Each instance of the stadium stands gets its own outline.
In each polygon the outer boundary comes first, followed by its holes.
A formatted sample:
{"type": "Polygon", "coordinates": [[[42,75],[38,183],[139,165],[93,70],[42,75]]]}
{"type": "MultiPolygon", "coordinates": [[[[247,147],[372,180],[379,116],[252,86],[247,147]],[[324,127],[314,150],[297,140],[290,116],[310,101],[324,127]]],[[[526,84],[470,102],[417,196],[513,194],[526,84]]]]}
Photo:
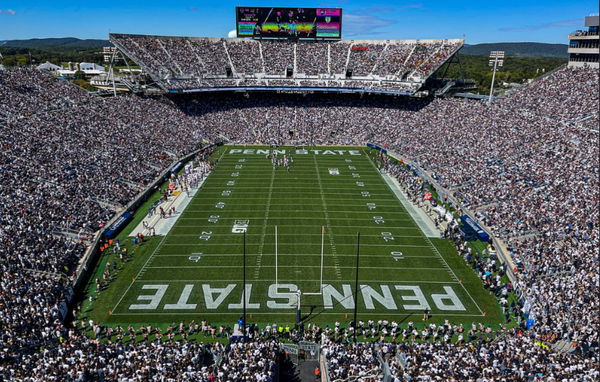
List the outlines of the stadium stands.
{"type": "Polygon", "coordinates": [[[355,40],[331,42],[283,41],[178,37],[120,34],[110,34],[110,40],[123,52],[146,70],[165,90],[174,91],[221,87],[292,87],[368,89],[372,91],[393,91],[411,94],[418,90],[430,75],[463,46],[463,40],[389,40],[385,41],[355,40]],[[229,76],[226,69],[232,70],[229,76]]]}
{"type": "MultiPolygon", "coordinates": [[[[188,379],[218,381],[249,379],[269,381],[277,367],[271,361],[282,357],[278,338],[264,332],[245,345],[203,345],[186,341],[181,329],[175,339],[152,329],[155,337],[137,344],[115,334],[108,342],[84,336],[79,325],[63,324],[59,303],[69,292],[69,281],[86,244],[68,232],[93,232],[103,225],[170,161],[199,147],[203,138],[214,142],[221,133],[235,142],[278,144],[361,144],[368,140],[386,145],[414,161],[446,187],[511,247],[512,255],[523,267],[516,274],[523,307],[534,321],[532,328],[500,329],[492,339],[484,340],[491,328],[475,325],[469,329],[450,324],[413,332],[405,323],[366,323],[369,333],[367,343],[349,344],[352,329],[311,328],[303,338],[317,340],[325,337],[324,351],[332,381],[349,375],[380,376],[381,356],[398,380],[559,380],[592,381],[599,378],[597,321],[598,293],[599,202],[598,69],[563,68],[491,106],[456,99],[410,100],[399,106],[385,98],[301,97],[269,93],[247,98],[215,95],[202,100],[128,97],[101,99],[32,69],[9,69],[0,72],[0,198],[0,379],[81,381],[122,379],[145,380],[188,379]],[[576,345],[574,354],[555,353],[550,346],[559,341],[576,345]],[[400,328],[396,337],[390,335],[395,324],[400,328]]],[[[241,46],[219,40],[118,35],[120,45],[157,75],[179,76],[186,72],[224,73],[228,62],[237,73],[263,67],[265,53],[283,50],[278,46],[261,47],[262,57],[241,46]],[[178,50],[191,47],[184,52],[197,52],[199,66],[178,50]],[[254,54],[246,66],[239,61],[244,54],[254,54]]],[[[399,77],[406,66],[428,73],[439,59],[448,56],[443,43],[429,47],[421,45],[384,47],[379,51],[399,77]]],[[[359,55],[345,42],[328,44],[329,70],[341,75],[344,54],[359,55]]],[[[379,73],[379,61],[368,54],[358,60],[357,74],[379,73]]],[[[264,64],[264,72],[278,73],[292,56],[289,50],[280,63],[264,64]]],[[[191,73],[190,82],[218,83],[191,73]]],[[[390,168],[403,184],[410,184],[410,178],[390,168]]],[[[308,68],[313,61],[296,62],[296,67],[308,68]]],[[[296,55],[312,49],[296,45],[296,55]]],[[[296,331],[289,337],[302,338],[296,331]]]]}

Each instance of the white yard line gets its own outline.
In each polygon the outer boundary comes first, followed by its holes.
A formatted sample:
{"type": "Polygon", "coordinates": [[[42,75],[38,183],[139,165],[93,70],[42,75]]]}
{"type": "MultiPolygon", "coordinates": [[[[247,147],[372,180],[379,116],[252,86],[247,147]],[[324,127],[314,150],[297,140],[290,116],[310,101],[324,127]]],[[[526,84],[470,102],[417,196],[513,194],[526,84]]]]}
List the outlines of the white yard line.
{"type": "MultiPolygon", "coordinates": [[[[331,230],[332,227],[326,202],[319,170],[318,162],[317,161],[316,156],[313,156],[314,164],[316,172],[319,189],[322,205],[324,216],[325,214],[326,227],[328,231],[327,233],[335,266],[335,270],[337,278],[341,281],[341,272],[339,264],[339,260],[337,256],[337,248],[331,230]]],[[[318,235],[321,236],[321,233],[318,235]]]]}
{"type": "Polygon", "coordinates": [[[164,236],[161,240],[160,242],[146,261],[143,266],[138,272],[136,276],[132,279],[132,281],[126,290],[121,297],[112,310],[112,312],[115,312],[117,308],[129,291],[130,289],[137,280],[143,273],[145,270],[147,265],[162,246],[167,236],[164,236]]]}
{"type": "MultiPolygon", "coordinates": [[[[154,266],[146,267],[146,269],[223,269],[240,269],[240,265],[204,265],[202,266],[154,266]]],[[[384,266],[361,266],[360,269],[394,270],[392,271],[401,270],[417,270],[440,271],[446,271],[446,268],[442,267],[406,267],[384,266]]],[[[316,267],[312,265],[277,265],[277,268],[302,268],[313,269],[316,267]]],[[[323,268],[338,270],[339,269],[356,269],[356,267],[354,266],[324,265],[323,268]]],[[[259,265],[256,267],[269,268],[275,268],[276,265],[259,265]]],[[[370,280],[362,280],[367,282],[370,280]]],[[[373,280],[378,282],[380,280],[373,280]]]]}
{"type": "MultiPolygon", "coordinates": [[[[275,176],[275,168],[273,168],[272,171],[267,200],[267,203],[265,209],[265,213],[263,221],[262,230],[260,241],[259,247],[257,252],[256,265],[256,269],[254,274],[254,278],[257,279],[259,278],[264,247],[265,242],[265,238],[267,227],[267,222],[269,218],[269,213],[271,205],[272,192],[275,176]]],[[[250,234],[246,234],[247,236],[250,234]]]]}

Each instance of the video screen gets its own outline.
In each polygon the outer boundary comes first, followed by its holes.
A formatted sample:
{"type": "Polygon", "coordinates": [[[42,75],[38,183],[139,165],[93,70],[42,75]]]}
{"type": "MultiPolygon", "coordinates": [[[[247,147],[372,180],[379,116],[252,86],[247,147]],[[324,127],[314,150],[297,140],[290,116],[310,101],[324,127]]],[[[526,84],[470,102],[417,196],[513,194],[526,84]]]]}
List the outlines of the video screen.
{"type": "Polygon", "coordinates": [[[311,39],[318,38],[341,39],[341,30],[342,8],[286,8],[264,7],[236,7],[236,25],[237,37],[293,38],[302,38],[311,39]]]}

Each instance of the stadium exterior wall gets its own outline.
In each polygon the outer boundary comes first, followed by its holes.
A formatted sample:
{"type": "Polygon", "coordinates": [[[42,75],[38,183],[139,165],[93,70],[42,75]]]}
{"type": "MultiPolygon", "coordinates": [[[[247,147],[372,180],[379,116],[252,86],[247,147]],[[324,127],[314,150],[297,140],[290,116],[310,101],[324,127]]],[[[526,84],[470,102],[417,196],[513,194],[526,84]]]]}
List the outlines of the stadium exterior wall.
{"type": "Polygon", "coordinates": [[[75,292],[69,293],[66,299],[60,302],[61,305],[68,307],[67,311],[62,313],[64,322],[68,317],[68,313],[72,307],[73,303],[84,293],[84,289],[89,281],[99,259],[100,251],[99,249],[100,243],[105,237],[105,232],[120,218],[126,213],[130,213],[134,214],[136,209],[152,195],[155,191],[168,177],[171,172],[176,170],[182,168],[182,165],[190,161],[199,153],[218,145],[218,143],[208,145],[187,154],[175,161],[162,172],[146,189],[142,191],[121,211],[117,214],[100,230],[95,233],[94,240],[85,253],[76,270],[75,276],[71,284],[71,290],[75,292]]]}

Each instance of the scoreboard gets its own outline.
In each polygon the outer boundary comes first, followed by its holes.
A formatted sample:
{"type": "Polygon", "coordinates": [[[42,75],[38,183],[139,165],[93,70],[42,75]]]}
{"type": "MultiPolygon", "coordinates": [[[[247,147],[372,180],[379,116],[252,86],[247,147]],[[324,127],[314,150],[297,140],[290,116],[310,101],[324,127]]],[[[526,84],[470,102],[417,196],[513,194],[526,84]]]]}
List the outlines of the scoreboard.
{"type": "Polygon", "coordinates": [[[342,8],[291,8],[269,7],[236,7],[236,27],[237,37],[294,38],[314,39],[318,38],[335,39],[341,39],[341,32],[342,8]]]}

